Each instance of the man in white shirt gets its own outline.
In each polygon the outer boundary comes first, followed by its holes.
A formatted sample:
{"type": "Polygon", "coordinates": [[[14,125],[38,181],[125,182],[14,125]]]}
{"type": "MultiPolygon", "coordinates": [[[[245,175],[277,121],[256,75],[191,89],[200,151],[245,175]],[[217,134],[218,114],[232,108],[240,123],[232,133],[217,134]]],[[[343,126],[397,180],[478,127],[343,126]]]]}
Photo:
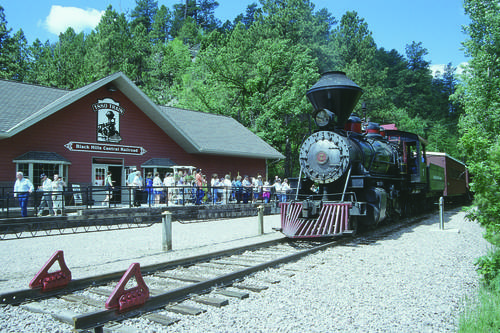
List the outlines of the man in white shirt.
{"type": "Polygon", "coordinates": [[[40,178],[42,179],[42,185],[38,187],[43,193],[42,199],[40,205],[38,209],[38,217],[42,216],[42,215],[46,205],[47,206],[49,211],[50,215],[54,215],[52,200],[51,194],[52,190],[52,182],[45,174],[41,174],[40,178]]]}
{"type": "Polygon", "coordinates": [[[135,191],[133,187],[135,187],[134,183],[133,183],[136,176],[136,168],[132,168],[130,173],[127,178],[126,183],[126,184],[129,188],[130,194],[130,204],[133,205],[135,196],[135,191]]]}
{"type": "Polygon", "coordinates": [[[135,190],[134,199],[134,206],[139,207],[140,207],[141,203],[141,198],[138,191],[143,187],[143,179],[140,171],[137,171],[136,170],[134,179],[131,185],[135,187],[134,192],[135,190]]]}
{"type": "Polygon", "coordinates": [[[55,215],[56,216],[58,215],[58,211],[61,210],[61,216],[63,212],[62,208],[63,194],[64,187],[67,185],[66,184],[62,179],[63,178],[59,178],[58,174],[54,174],[54,179],[52,182],[52,199],[53,207],[55,215]]]}
{"type": "Polygon", "coordinates": [[[18,197],[22,217],[27,217],[27,206],[29,194],[33,192],[34,188],[30,180],[24,177],[22,172],[17,172],[16,177],[17,178],[14,187],[14,197],[18,197]]]}

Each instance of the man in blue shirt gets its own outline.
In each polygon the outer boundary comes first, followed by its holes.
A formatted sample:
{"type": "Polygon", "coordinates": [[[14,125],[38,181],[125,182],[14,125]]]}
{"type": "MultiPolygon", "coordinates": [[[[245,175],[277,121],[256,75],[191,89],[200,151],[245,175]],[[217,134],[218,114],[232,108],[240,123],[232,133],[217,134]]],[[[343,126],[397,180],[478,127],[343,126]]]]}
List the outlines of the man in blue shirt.
{"type": "Polygon", "coordinates": [[[14,186],[14,197],[18,198],[21,209],[21,213],[22,217],[27,217],[27,206],[29,193],[31,193],[34,189],[33,185],[30,180],[24,177],[22,172],[17,172],[16,177],[17,179],[14,186]]]}
{"type": "Polygon", "coordinates": [[[242,183],[242,177],[239,175],[238,175],[235,182],[233,187],[235,188],[235,196],[238,204],[241,202],[242,198],[242,188],[243,190],[242,183]]]}

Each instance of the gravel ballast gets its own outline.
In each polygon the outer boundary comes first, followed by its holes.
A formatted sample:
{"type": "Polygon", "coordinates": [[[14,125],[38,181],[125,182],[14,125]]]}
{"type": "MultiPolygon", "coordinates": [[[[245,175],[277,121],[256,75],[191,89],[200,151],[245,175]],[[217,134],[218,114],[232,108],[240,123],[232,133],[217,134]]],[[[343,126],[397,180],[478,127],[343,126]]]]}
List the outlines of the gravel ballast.
{"type": "Polygon", "coordinates": [[[473,263],[476,258],[486,253],[489,244],[482,238],[483,229],[475,223],[466,221],[462,212],[446,213],[446,230],[440,231],[438,217],[408,228],[369,245],[345,246],[335,247],[308,257],[295,264],[303,269],[293,277],[282,279],[281,283],[271,286],[264,292],[251,295],[250,299],[225,307],[219,311],[211,311],[196,317],[185,318],[169,330],[173,332],[456,332],[458,317],[468,298],[475,295],[480,281],[473,263]]]}
{"type": "MultiPolygon", "coordinates": [[[[250,298],[239,301],[231,299],[229,305],[219,309],[209,309],[198,317],[183,316],[179,323],[164,329],[165,332],[418,332],[456,332],[459,314],[468,298],[475,295],[480,281],[473,264],[476,258],[486,253],[489,244],[482,238],[483,229],[473,222],[467,221],[463,212],[446,212],[446,231],[439,230],[438,215],[416,225],[412,225],[375,242],[333,247],[325,251],[311,255],[300,261],[257,274],[253,279],[293,271],[295,275],[281,274],[280,283],[269,285],[268,289],[259,293],[251,293],[250,298]]],[[[193,233],[184,232],[175,236],[176,227],[174,222],[174,251],[167,254],[158,251],[158,240],[142,240],[141,231],[134,230],[138,248],[129,245],[118,255],[106,248],[101,237],[107,237],[111,244],[119,231],[14,241],[0,242],[3,255],[0,259],[3,269],[0,286],[2,290],[26,288],[28,282],[17,288],[18,281],[29,280],[57,248],[49,251],[47,241],[71,237],[72,248],[84,246],[77,241],[89,242],[88,236],[94,235],[88,252],[79,253],[76,248],[64,253],[68,266],[73,270],[71,263],[75,264],[77,273],[95,273],[96,267],[100,270],[126,269],[130,262],[139,262],[143,265],[172,259],[177,255],[189,256],[233,245],[234,238],[243,241],[279,237],[270,228],[279,225],[279,216],[265,217],[265,236],[256,237],[255,218],[191,224],[193,233]],[[43,258],[36,268],[15,268],[24,264],[15,260],[16,254],[25,260],[37,261],[43,258]],[[50,252],[47,256],[37,253],[37,248],[50,252]],[[199,246],[192,246],[197,238],[199,246]],[[191,239],[183,244],[182,238],[191,239]],[[30,258],[29,247],[34,258],[30,258]],[[104,253],[99,259],[98,253],[104,253]]],[[[0,307],[0,332],[38,331],[71,332],[70,326],[58,325],[45,315],[32,314],[15,307],[0,307]]],[[[158,326],[152,326],[150,332],[158,331],[158,326]]]]}

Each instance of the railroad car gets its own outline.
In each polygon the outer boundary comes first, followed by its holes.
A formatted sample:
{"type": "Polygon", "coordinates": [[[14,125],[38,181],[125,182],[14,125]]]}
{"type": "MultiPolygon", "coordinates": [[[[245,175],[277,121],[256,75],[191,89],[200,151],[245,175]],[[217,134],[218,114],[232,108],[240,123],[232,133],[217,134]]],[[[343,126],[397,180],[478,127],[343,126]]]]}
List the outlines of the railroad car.
{"type": "Polygon", "coordinates": [[[393,129],[385,130],[375,123],[370,123],[363,131],[360,118],[351,114],[362,93],[362,89],[352,81],[342,72],[326,72],[320,79],[306,94],[315,109],[314,117],[318,130],[307,138],[301,146],[299,158],[301,167],[297,189],[290,202],[280,203],[281,223],[281,230],[288,238],[305,238],[328,237],[355,233],[359,226],[375,226],[387,219],[411,215],[432,205],[443,193],[447,188],[446,173],[444,166],[429,159],[425,149],[427,142],[416,134],[393,129]]]}
{"type": "Polygon", "coordinates": [[[467,201],[471,201],[471,193],[469,187],[469,174],[467,166],[462,162],[452,157],[445,153],[439,152],[427,152],[426,154],[428,166],[431,167],[441,168],[443,175],[443,182],[441,183],[443,194],[447,201],[453,202],[467,201]]]}

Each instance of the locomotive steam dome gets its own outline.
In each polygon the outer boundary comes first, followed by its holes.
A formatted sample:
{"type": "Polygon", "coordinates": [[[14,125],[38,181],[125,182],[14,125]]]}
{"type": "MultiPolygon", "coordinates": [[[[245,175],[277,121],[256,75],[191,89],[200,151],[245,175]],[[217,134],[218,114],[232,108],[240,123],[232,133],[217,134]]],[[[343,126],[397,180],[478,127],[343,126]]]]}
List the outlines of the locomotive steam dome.
{"type": "Polygon", "coordinates": [[[318,82],[309,89],[306,94],[311,103],[316,110],[326,109],[337,115],[337,124],[343,126],[347,121],[351,113],[363,92],[361,88],[348,78],[344,72],[338,71],[324,73],[318,82]]]}

